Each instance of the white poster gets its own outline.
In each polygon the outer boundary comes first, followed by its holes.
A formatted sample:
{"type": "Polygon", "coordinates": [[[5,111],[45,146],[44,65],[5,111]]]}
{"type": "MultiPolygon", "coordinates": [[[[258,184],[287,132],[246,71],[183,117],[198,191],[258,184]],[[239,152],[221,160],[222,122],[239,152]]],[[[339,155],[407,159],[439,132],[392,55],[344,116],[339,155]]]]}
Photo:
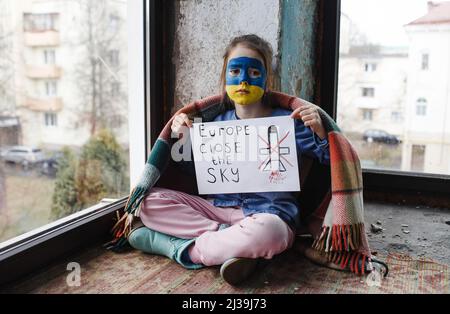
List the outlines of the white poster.
{"type": "Polygon", "coordinates": [[[201,123],[194,123],[190,131],[199,194],[239,193],[258,192],[291,191],[300,191],[300,186],[294,125],[294,119],[288,116],[201,123]]]}

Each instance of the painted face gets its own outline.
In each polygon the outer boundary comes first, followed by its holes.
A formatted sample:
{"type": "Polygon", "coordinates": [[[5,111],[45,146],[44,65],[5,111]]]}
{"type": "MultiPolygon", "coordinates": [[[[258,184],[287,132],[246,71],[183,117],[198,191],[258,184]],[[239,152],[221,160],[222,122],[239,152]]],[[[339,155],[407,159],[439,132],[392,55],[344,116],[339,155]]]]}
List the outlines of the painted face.
{"type": "Polygon", "coordinates": [[[226,91],[229,97],[236,103],[242,105],[246,105],[254,103],[261,99],[264,93],[266,81],[266,71],[261,61],[255,58],[243,57],[230,59],[227,65],[226,84],[226,91]]]}

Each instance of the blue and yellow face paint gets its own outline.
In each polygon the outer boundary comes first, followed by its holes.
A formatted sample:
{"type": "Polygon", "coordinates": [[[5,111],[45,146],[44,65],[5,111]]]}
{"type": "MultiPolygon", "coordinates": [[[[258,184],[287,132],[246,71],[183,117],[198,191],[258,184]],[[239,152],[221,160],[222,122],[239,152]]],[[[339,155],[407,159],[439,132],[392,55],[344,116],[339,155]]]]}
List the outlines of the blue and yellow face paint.
{"type": "Polygon", "coordinates": [[[240,57],[229,60],[227,65],[226,84],[226,91],[229,97],[236,103],[240,105],[246,105],[254,103],[261,99],[264,93],[266,82],[266,71],[261,61],[255,58],[243,57],[240,57]]]}

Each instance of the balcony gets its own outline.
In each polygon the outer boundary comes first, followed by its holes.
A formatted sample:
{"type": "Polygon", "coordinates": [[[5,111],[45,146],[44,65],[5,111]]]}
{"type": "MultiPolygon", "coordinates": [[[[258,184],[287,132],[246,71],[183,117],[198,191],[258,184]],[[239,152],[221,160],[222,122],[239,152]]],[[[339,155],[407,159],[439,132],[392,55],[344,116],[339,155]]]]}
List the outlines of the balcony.
{"type": "Polygon", "coordinates": [[[62,74],[62,70],[61,67],[53,65],[45,65],[37,66],[27,65],[26,68],[26,74],[28,78],[35,79],[53,79],[60,78],[62,74]]]}
{"type": "Polygon", "coordinates": [[[58,46],[60,43],[60,36],[58,31],[50,30],[45,30],[47,31],[35,32],[30,32],[28,31],[24,33],[24,37],[25,45],[28,46],[32,47],[47,46],[58,46]]]}
{"type": "Polygon", "coordinates": [[[31,98],[27,98],[24,105],[27,109],[34,111],[44,112],[51,111],[61,111],[63,107],[63,103],[62,98],[58,97],[52,97],[54,98],[43,99],[31,98]]]}
{"type": "Polygon", "coordinates": [[[380,104],[378,100],[373,97],[359,97],[355,99],[354,100],[352,104],[358,108],[363,109],[378,109],[380,108],[380,104]]]}

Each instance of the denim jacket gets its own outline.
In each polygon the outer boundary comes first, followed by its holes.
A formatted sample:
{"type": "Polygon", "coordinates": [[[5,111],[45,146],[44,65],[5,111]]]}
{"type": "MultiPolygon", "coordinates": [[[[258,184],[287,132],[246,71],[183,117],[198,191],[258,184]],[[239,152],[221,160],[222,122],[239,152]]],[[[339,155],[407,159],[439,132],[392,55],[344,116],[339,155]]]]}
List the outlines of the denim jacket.
{"type": "MultiPolygon", "coordinates": [[[[294,194],[294,192],[263,192],[259,193],[247,193],[219,194],[209,195],[214,201],[214,205],[218,207],[226,207],[241,206],[245,216],[248,216],[257,213],[271,213],[277,215],[291,227],[294,232],[299,225],[299,206],[294,194]]],[[[318,137],[309,128],[304,126],[303,121],[295,118],[295,129],[298,159],[300,170],[300,155],[304,154],[317,159],[323,164],[329,165],[330,160],[328,143],[327,139],[322,140],[318,137]]],[[[238,118],[234,109],[226,112],[216,117],[214,121],[220,121],[235,120],[238,118]]],[[[271,116],[281,116],[290,115],[291,111],[280,108],[274,108],[272,112],[271,116]]]]}

